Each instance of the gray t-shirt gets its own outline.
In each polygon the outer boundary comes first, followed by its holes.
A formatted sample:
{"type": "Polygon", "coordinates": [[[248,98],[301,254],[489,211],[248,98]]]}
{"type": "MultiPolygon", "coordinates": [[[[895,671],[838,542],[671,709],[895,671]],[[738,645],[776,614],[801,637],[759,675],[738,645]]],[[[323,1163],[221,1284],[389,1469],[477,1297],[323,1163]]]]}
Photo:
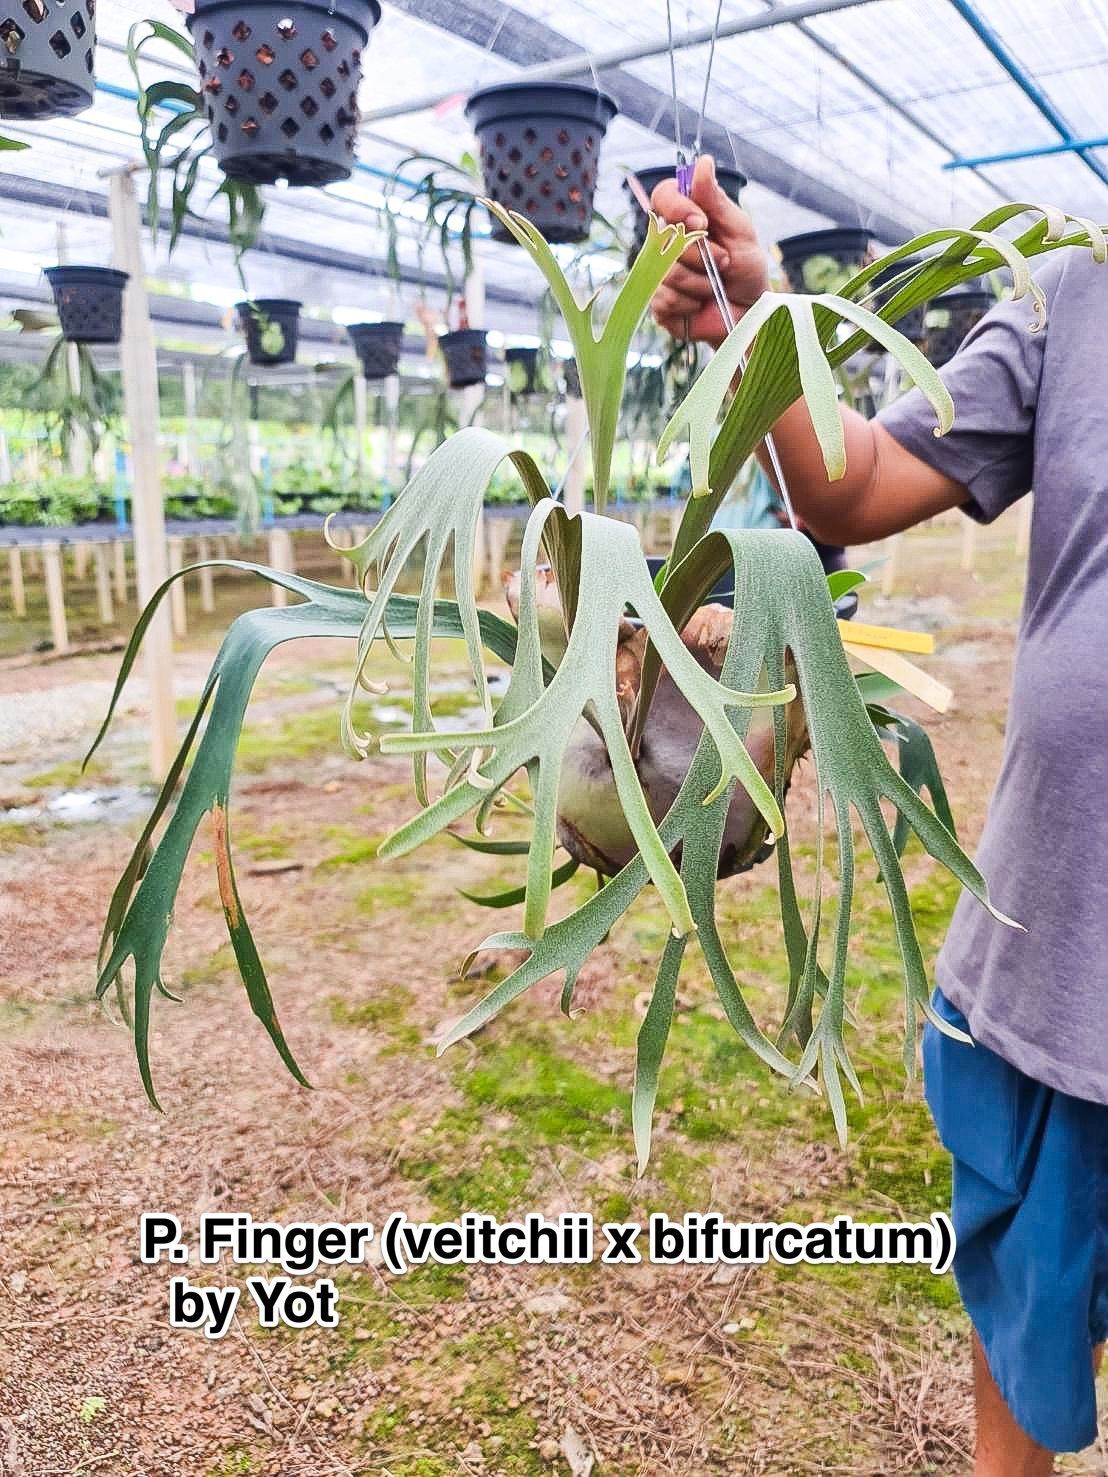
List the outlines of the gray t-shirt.
{"type": "Polygon", "coordinates": [[[1002,767],[977,858],[996,906],[1029,929],[1025,935],[996,922],[969,894],[962,895],[938,963],[937,982],[968,1021],[973,1036],[1030,1076],[1073,1096],[1108,1104],[1108,639],[1108,417],[1105,413],[1102,349],[1108,337],[1108,266],[1097,266],[1086,249],[1072,248],[1047,257],[1034,274],[1048,299],[1048,325],[1035,333],[1030,299],[1000,304],[985,317],[942,373],[955,402],[955,427],[936,440],[933,411],[914,389],[880,415],[883,425],[906,449],[969,489],[969,514],[988,523],[1035,485],[1027,585],[1017,645],[1002,767]]]}

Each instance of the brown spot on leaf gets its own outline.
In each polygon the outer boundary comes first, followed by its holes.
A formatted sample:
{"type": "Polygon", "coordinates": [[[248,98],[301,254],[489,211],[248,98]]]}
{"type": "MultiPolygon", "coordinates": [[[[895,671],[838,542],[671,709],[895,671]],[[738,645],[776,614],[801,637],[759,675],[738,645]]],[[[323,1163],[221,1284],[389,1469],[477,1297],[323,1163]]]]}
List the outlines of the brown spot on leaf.
{"type": "Polygon", "coordinates": [[[227,831],[227,818],[225,806],[217,804],[212,809],[213,836],[219,894],[230,926],[236,929],[240,923],[239,909],[233,881],[227,831]]]}

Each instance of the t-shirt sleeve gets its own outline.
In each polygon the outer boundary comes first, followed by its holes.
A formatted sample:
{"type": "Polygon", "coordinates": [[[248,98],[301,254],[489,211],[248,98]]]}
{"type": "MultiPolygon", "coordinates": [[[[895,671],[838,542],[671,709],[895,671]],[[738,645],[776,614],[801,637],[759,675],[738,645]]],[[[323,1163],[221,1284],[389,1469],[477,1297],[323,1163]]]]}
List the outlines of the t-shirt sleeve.
{"type": "MultiPolygon", "coordinates": [[[[935,413],[919,389],[913,389],[879,413],[878,419],[888,432],[911,453],[966,488],[970,497],[963,510],[979,521],[988,523],[1030,490],[1033,476],[1035,417],[1047,327],[1034,331],[1035,314],[1031,298],[1002,302],[984,316],[940,373],[955,403],[954,425],[945,436],[935,437],[935,413]]],[[[1049,304],[1062,264],[1051,262],[1036,275],[1049,304]]]]}

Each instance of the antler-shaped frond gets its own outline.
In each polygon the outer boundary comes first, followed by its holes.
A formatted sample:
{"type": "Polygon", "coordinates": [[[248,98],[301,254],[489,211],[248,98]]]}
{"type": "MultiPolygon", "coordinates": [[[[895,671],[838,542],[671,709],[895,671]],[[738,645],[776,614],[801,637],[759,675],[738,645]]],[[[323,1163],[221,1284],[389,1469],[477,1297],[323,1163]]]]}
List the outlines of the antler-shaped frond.
{"type": "MultiPolygon", "coordinates": [[[[474,687],[488,722],[492,722],[492,709],[482,655],[482,641],[473,575],[477,529],[489,483],[502,462],[510,458],[519,473],[529,498],[536,503],[550,492],[534,461],[524,452],[511,450],[498,436],[471,426],[438,447],[362,543],[350,550],[334,545],[355,564],[369,603],[359,637],[356,668],[342,717],[342,738],[349,751],[364,756],[372,746],[372,737],[357,730],[354,710],[373,643],[380,637],[391,639],[388,611],[400,576],[421,547],[423,554],[422,584],[414,630],[412,698],[412,728],[424,734],[433,728],[430,694],[430,660],[436,595],[449,548],[455,594],[474,687]],[[376,575],[376,590],[369,588],[372,576],[376,575]]],[[[415,759],[414,780],[419,803],[427,805],[426,754],[420,753],[415,759]]],[[[444,743],[434,746],[451,762],[444,743]]]]}
{"type": "MultiPolygon", "coordinates": [[[[669,852],[681,847],[681,875],[693,923],[724,1010],[744,1041],[769,1065],[807,1086],[817,1066],[840,1135],[845,1134],[845,1104],[839,1075],[859,1088],[842,1036],[846,1022],[845,985],[855,873],[854,815],[858,818],[871,845],[890,904],[905,977],[905,1060],[913,1063],[919,1011],[948,1033],[952,1029],[934,1016],[898,853],[880,807],[888,799],[929,852],[1002,922],[1011,923],[992,907],[984,880],[949,830],[915,791],[928,766],[914,763],[911,784],[890,765],[846,658],[825,577],[810,543],[801,535],[777,531],[730,531],[710,534],[697,551],[712,578],[726,551],[734,564],[737,612],[719,681],[727,688],[754,684],[763,673],[770,687],[783,685],[789,653],[805,710],[822,811],[825,797],[831,801],[838,837],[838,907],[829,968],[825,974],[818,958],[822,912],[822,845],[806,926],[796,891],[786,834],[778,841],[779,893],[789,961],[789,991],[781,1040],[799,1033],[805,1049],[794,1067],[758,1027],[742,995],[716,921],[716,875],[734,779],[704,799],[719,769],[712,737],[704,734],[677,799],[658,827],[661,846],[669,852]],[[817,999],[823,1002],[813,1026],[817,999]]],[[[642,852],[588,901],[536,939],[527,932],[494,934],[480,948],[527,947],[530,957],[450,1030],[441,1049],[478,1028],[538,980],[558,971],[565,975],[563,1003],[568,1010],[574,980],[586,957],[634,902],[651,875],[642,852]]],[[[650,1119],[686,941],[674,937],[663,952],[652,1002],[640,1032],[633,1117],[641,1165],[649,1152],[650,1119]]],[[[776,756],[775,799],[784,806],[786,710],[774,710],[776,756]]],[[[750,713],[739,709],[732,718],[737,734],[743,734],[750,713]]],[[[682,691],[685,678],[670,669],[682,691]]]]}
{"type": "Polygon", "coordinates": [[[496,723],[476,732],[395,734],[381,740],[383,753],[418,752],[448,745],[455,750],[488,750],[477,771],[391,835],[378,851],[380,857],[401,854],[418,845],[479,804],[491,788],[502,786],[518,769],[527,768],[532,777],[534,820],[529,856],[524,931],[530,939],[541,938],[545,924],[556,830],[558,788],[566,753],[578,722],[586,715],[604,739],[623,812],[649,874],[657,886],[678,936],[694,928],[684,888],[652,817],[627,742],[616,693],[616,652],[626,605],[636,610],[674,681],[703,722],[715,751],[715,772],[698,797],[707,805],[739,779],[775,835],[784,825],[779,807],[739,738],[729,713],[736,708],[770,705],[790,700],[795,691],[782,682],[776,692],[738,691],[717,682],[689,653],[658,599],[634,528],[593,514],[579,514],[581,545],[577,608],[566,651],[549,684],[544,686],[535,587],[535,566],[543,530],[549,518],[566,519],[565,512],[549,500],[532,511],[523,546],[518,650],[511,681],[496,723]]]}
{"type": "Polygon", "coordinates": [[[953,402],[939,374],[911,341],[868,309],[831,294],[808,295],[766,292],[736,325],[667,424],[658,443],[657,459],[662,460],[679,431],[689,430],[693,498],[705,497],[711,492],[709,462],[719,413],[737,371],[758,334],[781,319],[791,328],[792,344],[804,397],[830,479],[842,477],[846,465],[844,436],[838,401],[837,386],[825,348],[828,334],[815,315],[821,312],[864,329],[898,360],[909,377],[920,387],[936,410],[939,433],[949,430],[954,414],[953,402]]]}
{"type": "Polygon", "coordinates": [[[703,233],[688,233],[683,226],[660,226],[654,215],[649,215],[646,241],[614,299],[601,330],[596,327],[597,292],[580,305],[549,245],[529,219],[488,200],[486,205],[530,255],[546,279],[564,319],[573,346],[588,418],[593,467],[594,506],[598,512],[604,512],[611,475],[611,464],[630,345],[654,293],[678,258],[703,233]]]}
{"type": "MultiPolygon", "coordinates": [[[[239,616],[228,631],[209,673],[196,712],[111,901],[102,940],[98,995],[120,980],[127,960],[134,960],[133,1030],[141,1077],[151,1102],[157,1107],[150,1068],[148,1042],[151,997],[155,988],[169,996],[161,977],[161,961],[185,862],[203,815],[212,813],[217,881],[230,940],[251,1005],[290,1071],[301,1083],[305,1081],[281,1030],[265,973],[236,885],[231,854],[228,806],[234,758],[249,697],[263,661],[283,641],[308,637],[358,637],[366,621],[366,600],[358,592],[336,588],[259,565],[217,559],[208,565],[249,571],[303,599],[301,603],[284,609],[260,608],[239,616]],[[207,721],[179,796],[175,794],[206,715],[207,721]],[[156,845],[152,842],[160,819],[172,807],[171,818],[156,845]]],[[[464,633],[457,606],[441,601],[426,613],[411,597],[394,596],[384,615],[395,638],[413,638],[418,627],[428,623],[435,635],[456,638],[464,633]]],[[[103,739],[156,607],[174,581],[206,565],[194,565],[171,576],[155,593],[141,615],[126,650],[107,716],[89,752],[89,758],[103,739]]],[[[514,628],[493,614],[481,612],[479,640],[503,660],[512,661],[516,643],[514,628]]]]}
{"type": "MultiPolygon", "coordinates": [[[[837,309],[843,299],[856,303],[872,294],[875,277],[892,263],[931,252],[877,311],[881,319],[890,324],[912,309],[968,279],[994,271],[1010,272],[1014,296],[1031,294],[1036,305],[1031,327],[1042,323],[1042,304],[1030,274],[1030,261],[1044,253],[1066,247],[1084,247],[1102,264],[1108,257],[1104,228],[1050,206],[1014,204],[996,208],[968,229],[951,228],[924,233],[871,264],[846,283],[834,300],[837,309]],[[1027,227],[1010,239],[998,232],[1028,213],[1034,217],[1027,227]]],[[[708,528],[723,497],[741,468],[786,409],[805,391],[797,358],[791,351],[792,322],[780,312],[767,321],[751,354],[749,365],[712,445],[708,470],[696,480],[711,493],[687,502],[673,552],[673,565],[688,554],[708,528]]],[[[819,304],[812,313],[822,350],[832,368],[839,366],[875,337],[870,326],[840,339],[835,334],[844,315],[819,304]]]]}

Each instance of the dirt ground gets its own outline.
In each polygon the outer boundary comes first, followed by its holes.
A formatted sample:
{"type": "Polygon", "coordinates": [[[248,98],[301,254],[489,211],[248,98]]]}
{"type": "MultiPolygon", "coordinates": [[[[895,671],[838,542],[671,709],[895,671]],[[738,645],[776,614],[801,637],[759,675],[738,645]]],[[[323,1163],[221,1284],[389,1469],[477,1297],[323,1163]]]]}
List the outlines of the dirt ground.
{"type": "MultiPolygon", "coordinates": [[[[374,858],[378,841],[413,809],[404,761],[344,759],[336,735],[350,652],[338,642],[284,647],[265,668],[244,736],[230,822],[241,890],[288,1037],[314,1089],[293,1082],[248,1007],[226,940],[207,820],[198,834],[172,924],[165,980],[182,1001],[155,998],[151,1058],[163,1114],[148,1105],[117,1008],[92,1002],[99,928],[143,817],[144,689],[136,677],[115,730],[83,781],[76,764],[105,707],[119,655],[100,652],[52,662],[25,655],[9,621],[0,651],[0,831],[0,1474],[23,1477],[379,1474],[383,1477],[699,1474],[964,1474],[971,1440],[966,1326],[951,1279],[912,1269],[426,1267],[395,1278],[377,1262],[339,1273],[340,1327],[263,1331],[245,1297],[222,1341],[167,1326],[168,1278],[240,1285],[251,1268],[141,1264],[137,1220],[144,1210],[176,1214],[189,1241],[203,1211],[245,1211],[258,1220],[371,1220],[580,1210],[610,1220],[718,1209],[732,1219],[925,1216],[949,1195],[949,1165],[899,1061],[900,981],[880,893],[872,881],[859,894],[854,968],[855,1056],[867,1095],[843,1153],[819,1104],[787,1095],[733,1038],[702,967],[687,974],[659,1094],[655,1153],[645,1178],[636,1180],[628,1114],[635,1038],[667,927],[649,899],[616,929],[582,974],[575,1022],[560,1015],[555,981],[537,987],[476,1037],[436,1059],[435,1032],[488,987],[456,976],[467,949],[515,915],[487,913],[458,894],[512,885],[520,858],[476,857],[447,838],[388,865],[374,858]]],[[[975,840],[998,761],[1021,578],[1013,517],[981,535],[975,574],[958,570],[959,528],[947,522],[907,537],[897,596],[865,595],[864,618],[936,629],[940,653],[928,666],[958,693],[951,713],[928,720],[964,839],[975,840]]],[[[771,870],[727,884],[728,943],[744,986],[766,1022],[780,1011],[781,968],[771,870]]],[[[933,957],[956,890],[916,852],[905,863],[922,940],[933,957]]],[[[180,657],[177,687],[183,721],[198,693],[217,638],[213,620],[194,629],[180,657]]],[[[447,652],[437,680],[460,712],[458,654],[447,652]]],[[[1066,1473],[1108,1473],[1108,1459],[1094,1450],[1058,1464],[1066,1473]]],[[[249,602],[244,582],[220,582],[219,618],[249,602]]],[[[789,804],[803,839],[807,788],[800,782],[789,804]]],[[[583,899],[577,878],[559,898],[583,899]]]]}

